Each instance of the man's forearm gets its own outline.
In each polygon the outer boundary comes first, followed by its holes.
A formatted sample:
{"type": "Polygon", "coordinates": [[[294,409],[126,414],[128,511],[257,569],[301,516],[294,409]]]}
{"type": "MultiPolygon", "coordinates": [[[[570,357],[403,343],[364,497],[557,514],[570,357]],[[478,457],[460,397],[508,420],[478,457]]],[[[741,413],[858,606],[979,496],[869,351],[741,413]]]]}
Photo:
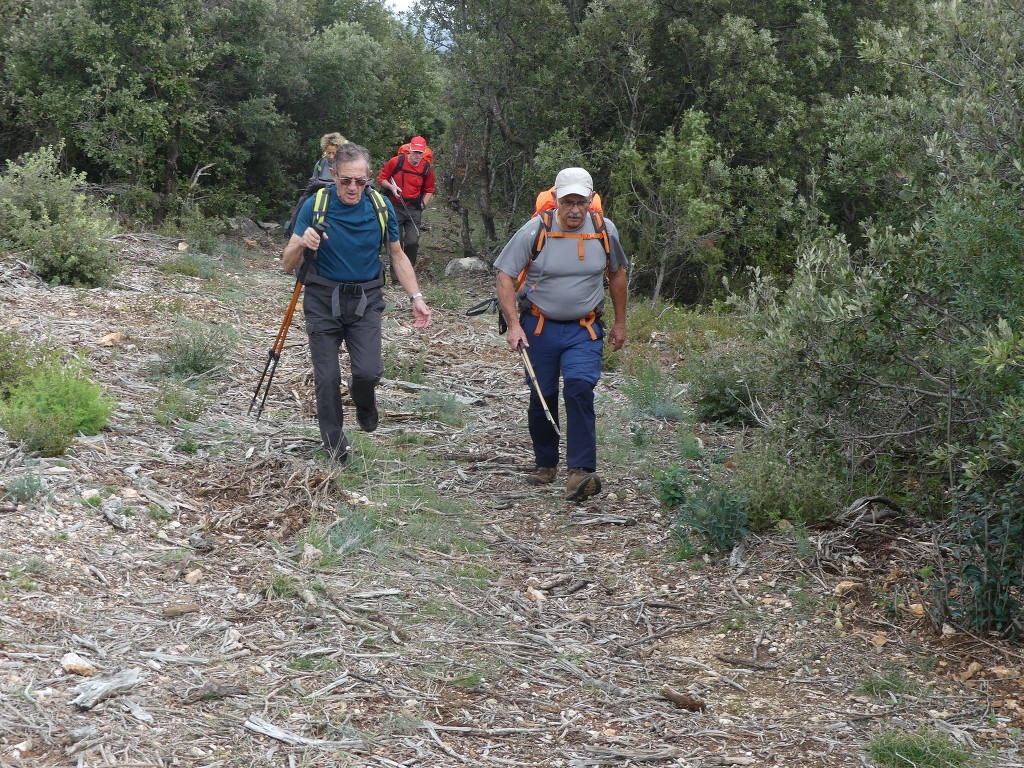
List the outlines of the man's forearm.
{"type": "Polygon", "coordinates": [[[507,324],[511,327],[519,325],[519,317],[515,291],[514,279],[510,276],[500,271],[497,280],[497,293],[499,308],[503,315],[507,324]]]}

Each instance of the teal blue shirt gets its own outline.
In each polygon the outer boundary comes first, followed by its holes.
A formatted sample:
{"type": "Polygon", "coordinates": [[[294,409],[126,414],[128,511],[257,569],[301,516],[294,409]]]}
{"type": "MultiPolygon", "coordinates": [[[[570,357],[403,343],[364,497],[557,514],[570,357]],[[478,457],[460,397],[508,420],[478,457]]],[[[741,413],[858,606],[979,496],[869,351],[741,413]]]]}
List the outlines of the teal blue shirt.
{"type": "MultiPolygon", "coordinates": [[[[338,198],[333,185],[327,188],[329,202],[324,221],[327,239],[321,241],[315,260],[318,275],[339,282],[366,282],[377,278],[381,271],[380,249],[381,231],[377,215],[365,191],[356,205],[345,205],[338,198]]],[[[315,196],[311,196],[303,205],[297,218],[294,233],[301,235],[312,223],[315,196]]],[[[387,242],[399,241],[398,223],[391,202],[385,198],[388,213],[387,242]]]]}

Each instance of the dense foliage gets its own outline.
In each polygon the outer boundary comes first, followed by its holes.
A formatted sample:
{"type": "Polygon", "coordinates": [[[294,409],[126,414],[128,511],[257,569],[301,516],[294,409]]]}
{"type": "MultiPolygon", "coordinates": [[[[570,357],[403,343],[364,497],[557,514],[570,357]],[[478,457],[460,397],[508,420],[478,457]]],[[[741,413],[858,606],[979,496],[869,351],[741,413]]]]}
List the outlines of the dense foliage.
{"type": "Polygon", "coordinates": [[[85,173],[90,181],[113,187],[123,194],[122,206],[161,217],[177,212],[183,204],[200,204],[208,215],[245,211],[257,215],[280,214],[292,201],[318,155],[320,135],[336,130],[368,146],[380,157],[393,151],[399,139],[414,131],[439,134],[438,99],[441,79],[424,44],[392,17],[378,0],[355,0],[306,6],[297,0],[240,0],[222,3],[176,0],[153,6],[114,0],[45,0],[16,4],[6,12],[0,35],[0,87],[7,129],[0,137],[0,156],[14,157],[38,145],[65,141],[67,165],[85,173]]]}

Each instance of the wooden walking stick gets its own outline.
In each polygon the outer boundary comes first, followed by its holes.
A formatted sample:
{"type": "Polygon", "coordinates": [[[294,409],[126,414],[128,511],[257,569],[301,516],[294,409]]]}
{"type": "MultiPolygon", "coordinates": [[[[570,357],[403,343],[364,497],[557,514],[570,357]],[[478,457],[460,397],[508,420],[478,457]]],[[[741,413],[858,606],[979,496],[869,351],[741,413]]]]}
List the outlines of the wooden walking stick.
{"type": "Polygon", "coordinates": [[[558,436],[560,437],[560,432],[558,427],[547,404],[526,349],[525,345],[520,343],[518,348],[527,374],[540,401],[547,419],[558,436]]]}

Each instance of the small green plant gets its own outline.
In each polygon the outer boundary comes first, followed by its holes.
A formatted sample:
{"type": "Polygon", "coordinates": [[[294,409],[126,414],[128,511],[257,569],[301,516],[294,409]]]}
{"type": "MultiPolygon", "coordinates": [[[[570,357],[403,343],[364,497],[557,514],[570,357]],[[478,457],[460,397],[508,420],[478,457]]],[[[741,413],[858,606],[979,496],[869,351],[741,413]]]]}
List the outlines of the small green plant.
{"type": "Polygon", "coordinates": [[[27,376],[37,361],[38,350],[34,345],[14,331],[0,332],[0,398],[6,397],[17,381],[27,376]]]}
{"type": "Polygon", "coordinates": [[[892,696],[912,695],[918,691],[918,686],[898,667],[891,666],[878,673],[867,676],[858,683],[856,687],[858,692],[876,698],[883,698],[892,696]]]}
{"type": "Polygon", "coordinates": [[[106,284],[114,273],[114,263],[109,239],[116,229],[105,207],[89,201],[79,190],[86,184],[85,173],[63,174],[60,170],[60,156],[63,151],[63,143],[53,147],[47,146],[8,163],[6,171],[0,175],[0,241],[6,241],[12,248],[25,254],[36,272],[45,282],[77,286],[92,287],[106,284]]]}
{"type": "Polygon", "coordinates": [[[300,584],[298,580],[291,576],[283,574],[275,574],[266,588],[266,595],[268,600],[272,600],[278,598],[285,598],[297,596],[300,590],[300,584]]]}
{"type": "Polygon", "coordinates": [[[432,284],[429,290],[429,299],[431,307],[435,307],[452,310],[463,310],[463,305],[464,293],[460,288],[449,283],[441,282],[437,282],[432,284]]]}
{"type": "Polygon", "coordinates": [[[957,497],[945,534],[950,554],[949,562],[939,571],[944,577],[933,576],[930,582],[931,590],[943,603],[948,614],[972,629],[979,631],[1013,631],[1021,609],[1020,592],[1024,584],[1024,512],[1021,505],[1024,500],[1024,486],[1019,482],[1002,487],[998,499],[986,499],[980,492],[957,497]]]}
{"type": "Polygon", "coordinates": [[[6,483],[6,496],[21,503],[27,503],[38,497],[48,494],[48,485],[41,475],[34,473],[30,473],[20,477],[12,479],[6,483]]]}
{"type": "Polygon", "coordinates": [[[684,459],[692,461],[699,461],[704,458],[704,451],[700,441],[697,436],[689,432],[686,432],[680,435],[679,442],[679,450],[680,456],[684,459]]]}
{"type": "Polygon", "coordinates": [[[12,439],[23,442],[28,449],[46,456],[60,456],[70,446],[76,433],[96,434],[103,428],[114,409],[114,403],[103,395],[101,387],[87,379],[83,368],[78,365],[58,366],[48,365],[35,368],[13,388],[6,403],[0,404],[0,424],[12,439]]]}
{"type": "Polygon", "coordinates": [[[103,500],[102,496],[98,493],[93,493],[83,498],[84,502],[89,506],[94,508],[98,507],[102,504],[103,500]]]}
{"type": "Polygon", "coordinates": [[[635,447],[641,448],[650,445],[652,441],[652,437],[650,433],[643,424],[634,422],[629,425],[629,429],[631,442],[635,447]]]}
{"type": "Polygon", "coordinates": [[[337,663],[330,659],[305,656],[295,658],[289,661],[287,665],[289,668],[302,671],[323,671],[337,669],[337,663]]]}
{"type": "Polygon", "coordinates": [[[189,455],[193,455],[197,453],[199,449],[199,445],[196,440],[190,437],[186,437],[175,444],[175,451],[189,455]]]}
{"type": "Polygon", "coordinates": [[[973,757],[962,749],[946,734],[923,727],[913,731],[891,729],[883,732],[871,738],[866,751],[869,757],[876,765],[885,768],[959,768],[974,765],[973,757]]]}
{"type": "Polygon", "coordinates": [[[184,201],[173,220],[169,220],[162,230],[165,235],[182,237],[188,244],[191,249],[204,253],[214,253],[219,246],[219,237],[224,228],[223,222],[216,218],[207,218],[195,203],[184,201]]]}
{"type": "Polygon", "coordinates": [[[466,412],[466,406],[453,395],[432,391],[425,391],[420,394],[416,407],[419,412],[431,416],[441,423],[455,427],[464,427],[467,421],[466,412]]]}
{"type": "Polygon", "coordinates": [[[654,477],[657,496],[662,505],[668,508],[675,508],[681,506],[686,500],[693,487],[693,481],[688,470],[678,465],[674,465],[662,470],[655,470],[654,477]]]}
{"type": "Polygon", "coordinates": [[[427,353],[426,349],[420,350],[416,356],[403,356],[398,348],[392,345],[387,345],[384,350],[382,357],[386,377],[403,380],[418,384],[424,384],[424,371],[427,353]]]}
{"type": "Polygon", "coordinates": [[[722,552],[729,551],[746,535],[749,518],[749,507],[745,499],[739,496],[729,487],[703,482],[696,485],[694,491],[681,504],[679,513],[672,522],[672,531],[679,540],[695,536],[702,542],[705,548],[722,552]]]}
{"type": "Polygon", "coordinates": [[[209,401],[206,395],[206,387],[201,385],[198,391],[173,382],[169,383],[161,383],[154,405],[154,416],[159,423],[168,426],[179,420],[196,421],[201,415],[208,405],[209,401]]]}
{"type": "Polygon", "coordinates": [[[225,365],[229,353],[233,345],[227,329],[195,322],[184,321],[176,334],[167,341],[160,352],[161,363],[160,368],[163,373],[181,377],[208,375],[225,365]]]}
{"type": "Polygon", "coordinates": [[[147,516],[155,522],[158,523],[163,523],[168,522],[171,518],[171,514],[166,510],[158,505],[150,503],[147,508],[147,516]]]}
{"type": "Polygon", "coordinates": [[[196,277],[204,279],[209,279],[213,277],[215,272],[214,266],[209,258],[197,253],[187,252],[161,262],[158,267],[159,271],[168,274],[179,274],[190,277],[196,277]]]}
{"type": "Polygon", "coordinates": [[[694,406],[694,415],[700,422],[721,422],[734,425],[755,425],[759,422],[755,415],[758,397],[764,387],[763,378],[766,367],[755,349],[731,340],[716,345],[714,354],[703,355],[693,359],[686,372],[690,384],[688,396],[694,406]]]}
{"type": "Polygon", "coordinates": [[[635,412],[670,421],[678,421],[682,416],[682,410],[673,400],[673,390],[679,386],[671,376],[665,374],[657,363],[643,360],[636,364],[635,374],[627,377],[623,390],[631,402],[635,412]]]}

